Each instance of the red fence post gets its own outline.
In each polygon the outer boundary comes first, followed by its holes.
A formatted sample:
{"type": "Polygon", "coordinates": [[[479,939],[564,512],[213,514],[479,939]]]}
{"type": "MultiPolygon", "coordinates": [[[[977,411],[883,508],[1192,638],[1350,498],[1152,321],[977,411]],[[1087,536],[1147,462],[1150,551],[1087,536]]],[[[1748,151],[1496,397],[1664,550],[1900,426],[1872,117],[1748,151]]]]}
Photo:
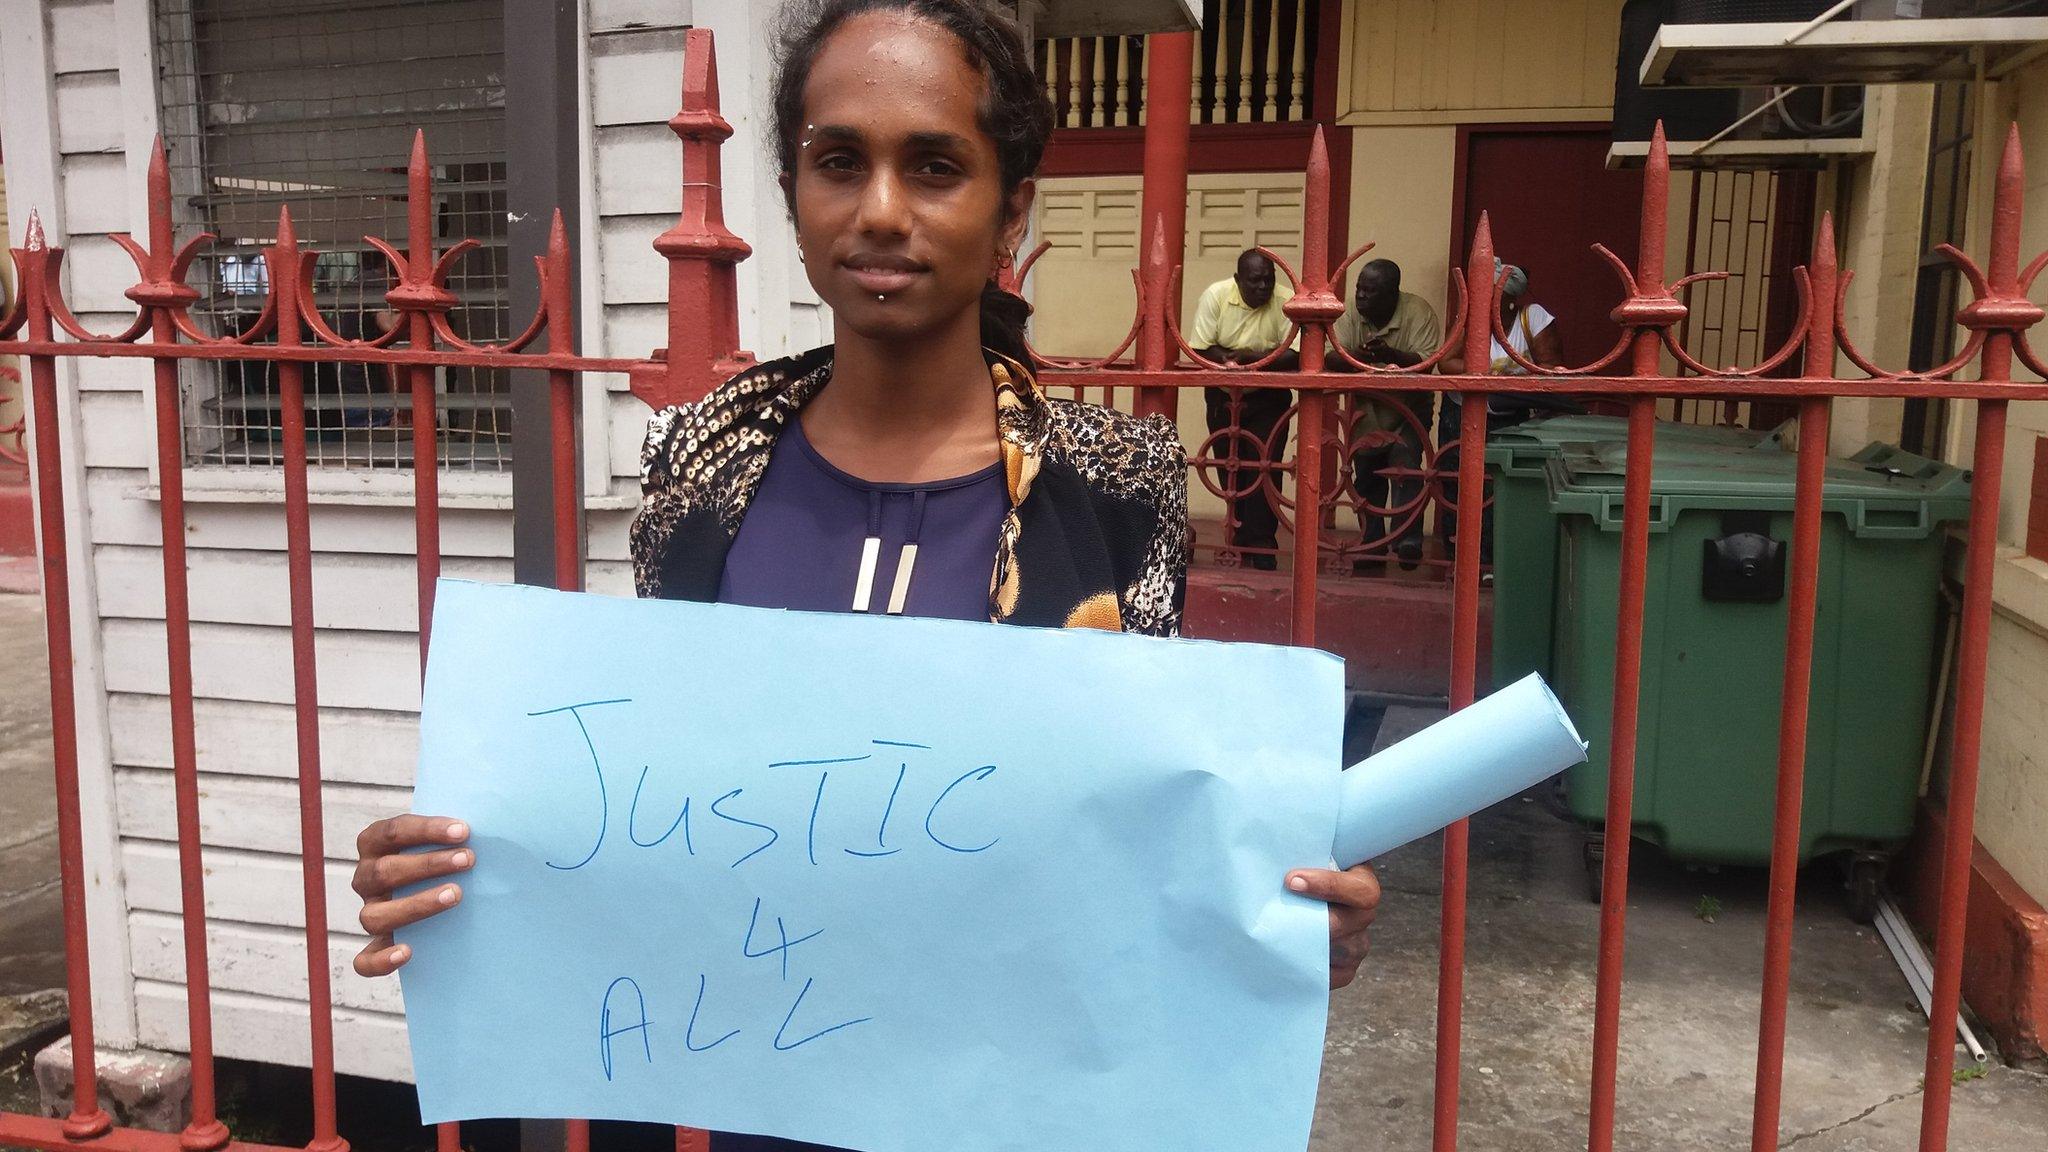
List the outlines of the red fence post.
{"type": "MultiPolygon", "coordinates": [[[[1784,1040],[1801,841],[1800,834],[1818,583],[1825,472],[1828,453],[1830,401],[1826,395],[1806,395],[1800,401],[1794,513],[1773,832],[1751,1144],[1754,1152],[1775,1149],[1779,1144],[1784,1040]]],[[[1804,375],[1814,378],[1832,376],[1836,356],[1835,319],[1838,277],[1832,216],[1824,215],[1815,240],[1808,275],[1813,302],[1804,349],[1804,375]]]]}
{"type": "MultiPolygon", "coordinates": [[[[429,647],[434,590],[440,567],[438,488],[438,429],[433,368],[417,363],[407,368],[410,418],[412,422],[418,637],[423,675],[429,647]]],[[[437,258],[434,241],[432,180],[423,130],[415,134],[408,166],[408,247],[399,282],[385,298],[406,316],[408,344],[415,350],[432,351],[435,341],[433,317],[448,312],[456,302],[452,292],[435,281],[437,258]]]]}
{"type": "MultiPolygon", "coordinates": [[[[1315,640],[1322,525],[1322,496],[1327,478],[1323,464],[1323,447],[1329,424],[1330,396],[1325,390],[1309,385],[1299,390],[1293,548],[1291,644],[1313,645],[1315,640]]],[[[1286,313],[1300,328],[1299,369],[1304,373],[1323,372],[1330,327],[1344,312],[1344,304],[1334,295],[1330,281],[1329,220],[1331,209],[1331,168],[1323,130],[1319,125],[1314,132],[1305,178],[1303,255],[1299,291],[1283,306],[1286,313]]],[[[1277,461],[1284,453],[1284,446],[1275,444],[1266,456],[1277,461]]],[[[1268,473],[1267,481],[1277,491],[1278,473],[1268,473]]]]}
{"type": "MultiPolygon", "coordinates": [[[[1628,440],[1618,597],[1612,721],[1603,848],[1600,921],[1588,1141],[1589,1152],[1608,1152],[1613,1147],[1619,1034],[1637,739],[1657,399],[1648,393],[1628,397],[1628,440]]],[[[1665,253],[1670,167],[1661,123],[1654,130],[1645,172],[1637,267],[1631,297],[1612,313],[1616,322],[1632,329],[1631,373],[1639,378],[1659,374],[1662,332],[1683,319],[1684,309],[1665,289],[1665,253]]]]}
{"type": "MultiPolygon", "coordinates": [[[[1953,1022],[1959,1007],[1980,759],[1986,671],[2007,423],[2007,401],[2001,398],[1978,399],[1967,554],[1956,666],[1955,733],[1951,747],[1935,958],[1925,1065],[1919,1152],[1945,1152],[1948,1142],[1955,1041],[1953,1022]]],[[[2017,273],[2024,185],[2018,126],[2009,130],[1996,179],[1987,281],[1978,285],[1980,294],[1957,318],[1967,327],[1988,333],[1980,363],[1979,380],[2009,382],[2016,334],[2042,319],[2042,309],[2027,299],[2017,273]]]]}
{"type": "MultiPolygon", "coordinates": [[[[551,368],[548,373],[550,386],[550,434],[554,445],[552,477],[556,587],[563,590],[583,590],[583,543],[578,531],[579,480],[577,470],[579,455],[576,374],[568,369],[551,368]]],[[[551,354],[573,355],[576,347],[570,286],[573,273],[563,216],[558,208],[553,217],[546,253],[536,264],[542,279],[542,301],[551,354]]]]}
{"type": "Polygon", "coordinates": [[[631,390],[654,409],[702,397],[726,378],[753,362],[739,347],[735,265],[751,253],[750,247],[732,232],[723,221],[720,146],[734,131],[721,114],[712,31],[692,28],[685,33],[682,108],[668,123],[683,143],[682,209],[676,225],[656,239],[654,247],[668,262],[668,347],[655,353],[655,363],[633,373],[631,390]]]}
{"type": "MultiPolygon", "coordinates": [[[[98,1105],[83,867],[67,546],[54,356],[29,356],[32,403],[30,454],[35,466],[37,509],[50,683],[52,732],[60,864],[60,886],[66,950],[67,990],[73,1050],[73,1108],[63,1125],[64,1136],[78,1141],[101,1135],[111,1127],[111,1119],[98,1105]]],[[[31,211],[23,248],[13,250],[30,341],[49,341],[53,338],[52,299],[64,250],[47,246],[39,217],[31,211]]]]}
{"type": "MultiPolygon", "coordinates": [[[[1453,626],[1449,704],[1453,711],[1469,706],[1476,698],[1481,540],[1483,531],[1485,435],[1489,393],[1465,391],[1461,396],[1456,536],[1453,569],[1453,626]]],[[[1433,1131],[1432,1152],[1455,1152],[1457,1145],[1470,821],[1459,821],[1444,832],[1433,1131]]],[[[1482,212],[1468,260],[1464,359],[1467,375],[1481,375],[1490,362],[1495,290],[1494,254],[1488,217],[1482,212]]]]}
{"type": "MultiPolygon", "coordinates": [[[[308,492],[308,453],[305,424],[304,363],[289,359],[278,362],[284,455],[284,479],[294,703],[297,742],[301,853],[310,1026],[312,1107],[315,1132],[307,1152],[346,1152],[348,1145],[336,1132],[332,1004],[328,957],[324,832],[308,492]]],[[[275,246],[266,254],[277,317],[277,347],[291,351],[302,346],[299,283],[304,268],[288,206],[281,209],[275,246]]]]}
{"type": "MultiPolygon", "coordinates": [[[[181,390],[177,363],[166,357],[152,359],[159,479],[159,521],[161,538],[170,721],[190,1063],[191,1118],[180,1138],[186,1152],[210,1152],[227,1144],[231,1133],[217,1118],[210,993],[210,976],[194,722],[194,697],[183,481],[181,390]]],[[[149,245],[146,254],[121,237],[140,265],[142,280],[125,294],[147,312],[152,342],[163,347],[178,344],[174,314],[198,299],[199,293],[182,281],[189,254],[176,250],[172,223],[170,181],[166,154],[160,136],[153,147],[147,178],[149,245]]]]}

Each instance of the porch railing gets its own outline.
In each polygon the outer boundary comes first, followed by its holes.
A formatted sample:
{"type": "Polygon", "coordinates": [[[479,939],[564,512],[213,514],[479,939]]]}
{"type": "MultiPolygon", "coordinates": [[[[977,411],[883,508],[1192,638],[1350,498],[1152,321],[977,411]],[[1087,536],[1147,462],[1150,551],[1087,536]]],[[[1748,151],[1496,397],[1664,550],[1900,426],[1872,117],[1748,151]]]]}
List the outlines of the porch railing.
{"type": "MultiPolygon", "coordinates": [[[[569,325],[568,244],[559,225],[539,266],[541,308],[519,336],[498,346],[471,345],[452,334],[445,277],[451,254],[433,249],[424,147],[414,150],[409,243],[380,244],[401,274],[386,300],[405,322],[377,341],[340,340],[309,306],[304,256],[288,211],[280,213],[263,325],[232,338],[207,333],[190,319],[192,242],[172,236],[169,183],[160,152],[151,168],[147,242],[123,239],[138,268],[135,320],[121,332],[94,334],[75,320],[60,291],[61,254],[31,218],[24,246],[13,250],[22,296],[0,324],[0,354],[24,357],[29,371],[49,650],[75,1108],[61,1119],[0,1112],[0,1144],[145,1152],[212,1152],[232,1140],[216,1105],[196,746],[176,366],[185,359],[276,362],[286,397],[285,502],[314,1122],[310,1152],[339,1152],[323,855],[322,767],[302,396],[309,363],[385,364],[405,373],[416,415],[431,426],[433,366],[541,369],[552,383],[557,584],[577,588],[583,563],[575,548],[575,397],[582,372],[630,372],[636,393],[653,405],[700,397],[748,357],[738,351],[734,265],[748,250],[722,223],[718,146],[732,131],[719,113],[709,34],[688,32],[682,110],[672,119],[689,173],[679,223],[655,243],[669,263],[669,346],[643,362],[579,357],[569,325]],[[57,363],[75,357],[146,358],[154,371],[170,713],[192,1085],[192,1123],[178,1135],[116,1128],[97,1102],[67,568],[88,541],[66,538],[57,363]]],[[[2015,132],[1999,165],[1987,266],[1946,249],[1974,291],[1956,318],[1970,336],[1953,361],[1920,373],[1877,366],[1848,339],[1843,308],[1849,272],[1838,267],[1832,224],[1824,219],[1799,279],[1803,307],[1790,338],[1752,367],[1706,365],[1679,344],[1683,287],[1707,272],[1668,283],[1663,261],[1669,167],[1660,136],[1645,174],[1641,256],[1634,268],[1599,250],[1617,276],[1619,342],[1590,364],[1517,376],[1436,375],[1428,385],[1464,395],[1455,505],[1461,541],[1453,571],[1452,706],[1471,704],[1479,686],[1480,561],[1485,396],[1502,392],[1609,396],[1627,407],[1629,444],[1618,590],[1611,757],[1587,1130],[1590,1152],[1613,1148],[1655,416],[1659,398],[1786,399],[1798,404],[1799,449],[1774,823],[1751,1150],[1778,1147],[1783,1064],[1830,404],[1832,397],[1945,397],[1975,400],[1975,475],[1956,660],[1949,807],[1920,1127],[1921,1152],[1946,1149],[1971,852],[2007,410],[2011,401],[2048,399],[2048,385],[2012,381],[2015,363],[2048,375],[2029,335],[2044,313],[2024,295],[2048,256],[2020,265],[2022,166],[2015,132]],[[1664,354],[1697,375],[1662,375],[1664,354]],[[1836,375],[1843,358],[1861,375],[1836,375]]],[[[1490,229],[1482,218],[1458,284],[1464,303],[1443,347],[1413,370],[1332,371],[1330,329],[1343,307],[1332,287],[1365,248],[1332,262],[1330,164],[1319,139],[1308,164],[1305,236],[1299,266],[1275,259],[1298,289],[1286,310],[1300,331],[1300,369],[1282,374],[1205,363],[1188,348],[1172,317],[1177,244],[1160,214],[1148,216],[1137,311],[1124,347],[1099,360],[1048,365],[1054,386],[1134,388],[1143,411],[1168,411],[1176,389],[1294,389],[1298,447],[1292,458],[1262,469],[1267,484],[1287,475],[1296,509],[1325,506],[1329,457],[1347,448],[1333,418],[1344,399],[1411,389],[1451,354],[1485,365],[1490,336],[1502,335],[1490,229]]],[[[1469,831],[1460,823],[1444,837],[1433,1148],[1448,1152],[1458,1143],[1469,831]]],[[[1313,645],[1326,534],[1319,515],[1293,516],[1290,638],[1313,645]]],[[[441,552],[432,460],[415,470],[421,655],[441,552]]],[[[1190,37],[1161,36],[1154,49],[1188,59],[1190,37]]],[[[570,1122],[569,1147],[588,1149],[588,1123],[570,1122]]],[[[1194,454],[1197,472],[1228,463],[1206,448],[1194,454]]],[[[701,1132],[678,1131],[678,1149],[704,1149],[701,1132]]],[[[444,1125],[438,1146],[453,1152],[461,1135],[444,1125]]]]}
{"type": "MultiPolygon", "coordinates": [[[[1188,89],[1189,116],[1192,123],[1245,123],[1299,121],[1311,118],[1314,107],[1314,67],[1317,50],[1335,50],[1315,44],[1319,4],[1335,0],[1206,0],[1204,30],[1190,45],[1192,73],[1188,89]]],[[[1151,58],[1145,36],[1052,37],[1037,42],[1039,72],[1056,112],[1056,125],[1068,129],[1138,126],[1147,123],[1146,95],[1151,58]]]]}

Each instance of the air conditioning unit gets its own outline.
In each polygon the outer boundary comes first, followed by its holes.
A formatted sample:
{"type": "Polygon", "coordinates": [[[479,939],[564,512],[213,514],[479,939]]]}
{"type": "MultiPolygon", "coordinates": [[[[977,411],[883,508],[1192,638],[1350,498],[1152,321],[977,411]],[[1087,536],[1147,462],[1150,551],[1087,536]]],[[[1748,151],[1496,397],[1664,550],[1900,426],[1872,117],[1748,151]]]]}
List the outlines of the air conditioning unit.
{"type": "Polygon", "coordinates": [[[1810,0],[1629,0],[1623,7],[1617,65],[1610,168],[1641,164],[1655,125],[1662,121],[1674,164],[1681,167],[1777,168],[1824,165],[1830,157],[1868,151],[1862,132],[1863,91],[1859,85],[1789,89],[1771,86],[1712,88],[1653,88],[1640,83],[1640,65],[1663,29],[1683,17],[1699,22],[1812,19],[1830,5],[1810,0]]]}
{"type": "Polygon", "coordinates": [[[1863,0],[1846,6],[1826,0],[1669,0],[1662,24],[1644,53],[1629,47],[1641,86],[1694,88],[1913,83],[1998,77],[2038,56],[2048,41],[2048,0],[1863,0]]]}
{"type": "MultiPolygon", "coordinates": [[[[1832,17],[1837,20],[1865,20],[1984,18],[2048,15],[2048,0],[1862,0],[1832,17]]],[[[1812,21],[1835,7],[1833,0],[1675,0],[1671,22],[1681,24],[1779,23],[1812,21]]]]}

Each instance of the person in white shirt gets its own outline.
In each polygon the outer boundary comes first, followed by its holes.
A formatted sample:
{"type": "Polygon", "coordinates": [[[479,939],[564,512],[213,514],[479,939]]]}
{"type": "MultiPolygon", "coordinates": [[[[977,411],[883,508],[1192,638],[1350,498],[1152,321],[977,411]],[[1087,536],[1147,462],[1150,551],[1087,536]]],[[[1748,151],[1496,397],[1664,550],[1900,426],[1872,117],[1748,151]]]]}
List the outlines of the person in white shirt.
{"type": "MultiPolygon", "coordinates": [[[[1563,366],[1563,343],[1552,313],[1528,296],[1529,276],[1523,268],[1495,259],[1495,279],[1501,287],[1501,328],[1507,332],[1509,349],[1542,368],[1563,366]]],[[[1438,459],[1438,470],[1455,475],[1458,467],[1462,407],[1456,392],[1446,392],[1439,410],[1438,437],[1442,449],[1438,459]]],[[[1532,400],[1498,392],[1490,397],[1486,422],[1488,432],[1526,422],[1532,415],[1532,400]]],[[[1496,333],[1490,343],[1491,361],[1484,373],[1492,375],[1528,375],[1530,371],[1508,353],[1496,333]]],[[[1490,507],[1482,522],[1481,563],[1491,562],[1492,523],[1490,507]]],[[[1441,362],[1440,371],[1449,376],[1466,373],[1465,357],[1454,353],[1441,362]]],[[[1455,512],[1446,511],[1443,520],[1453,549],[1456,541],[1455,512]]],[[[1446,499],[1455,505],[1458,486],[1454,479],[1443,484],[1446,499]]]]}

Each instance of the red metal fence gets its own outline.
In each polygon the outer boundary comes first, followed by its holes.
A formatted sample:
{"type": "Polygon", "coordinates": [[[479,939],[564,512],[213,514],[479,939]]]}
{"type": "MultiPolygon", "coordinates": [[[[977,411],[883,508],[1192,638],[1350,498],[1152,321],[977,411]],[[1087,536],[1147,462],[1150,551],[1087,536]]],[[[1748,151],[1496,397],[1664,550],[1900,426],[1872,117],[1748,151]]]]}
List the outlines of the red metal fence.
{"type": "MultiPolygon", "coordinates": [[[[161,148],[151,161],[147,246],[122,238],[141,275],[128,295],[139,311],[126,331],[95,335],[76,321],[59,292],[61,256],[31,216],[24,247],[13,250],[22,291],[0,326],[0,353],[24,356],[29,367],[49,650],[76,1107],[63,1120],[0,1112],[0,1142],[54,1150],[84,1146],[135,1152],[209,1152],[233,1140],[216,1111],[201,857],[179,413],[181,360],[270,361],[280,371],[313,1096],[313,1152],[338,1152],[327,935],[304,401],[307,365],[342,362],[404,369],[416,429],[434,429],[434,367],[538,368],[551,379],[557,584],[581,585],[575,525],[576,396],[581,372],[630,372],[634,392],[653,405],[698,396],[741,364],[733,265],[749,251],[722,223],[717,149],[732,132],[719,113],[709,32],[689,32],[682,110],[671,122],[685,153],[681,220],[655,244],[670,266],[669,348],[644,361],[579,357],[570,324],[569,248],[559,218],[539,267],[542,307],[521,335],[498,347],[467,343],[451,328],[445,275],[463,246],[436,253],[427,212],[432,195],[423,141],[412,155],[408,247],[376,243],[399,273],[387,300],[406,322],[373,341],[344,340],[318,314],[288,208],[280,214],[263,321],[233,338],[206,333],[187,313],[198,293],[183,282],[200,240],[174,243],[169,180],[161,148]],[[153,363],[174,772],[192,1068],[192,1124],[180,1135],[116,1128],[97,1106],[66,571],[75,541],[65,538],[56,364],[61,357],[142,357],[153,363]]],[[[1840,396],[1976,399],[1975,477],[1955,685],[1955,732],[1921,1135],[1922,1152],[1945,1149],[1958,1002],[2007,403],[2048,397],[2048,385],[2012,382],[2013,360],[2048,376],[2026,334],[2044,315],[2025,295],[2048,256],[2019,268],[2021,165],[2015,133],[1998,170],[1988,272],[1948,249],[1975,292],[1957,318],[1970,337],[1954,361],[1920,374],[1876,366],[1848,340],[1842,311],[1849,273],[1837,268],[1832,224],[1824,220],[1799,280],[1802,309],[1792,338],[1756,366],[1739,369],[1700,364],[1675,337],[1687,311],[1663,266],[1669,167],[1660,137],[1650,156],[1636,269],[1602,251],[1621,283],[1620,342],[1592,364],[1515,376],[1434,376],[1424,386],[1479,398],[1502,392],[1612,397],[1628,410],[1627,470],[1588,1148],[1612,1148],[1655,409],[1660,397],[1797,401],[1800,428],[1790,597],[1752,1149],[1776,1148],[1830,399],[1840,396]],[[1836,377],[1838,356],[1866,375],[1836,377]],[[1798,376],[1770,375],[1798,358],[1798,376]],[[1664,374],[1666,356],[1686,374],[1664,374]]],[[[1300,331],[1300,370],[1281,374],[1200,362],[1174,320],[1179,190],[1148,186],[1138,314],[1123,349],[1099,361],[1048,365],[1047,383],[1086,389],[1133,387],[1143,411],[1172,411],[1176,388],[1295,389],[1296,453],[1255,469],[1270,492],[1292,477],[1291,509],[1327,509],[1334,498],[1329,456],[1353,447],[1332,416],[1350,398],[1411,390],[1449,354],[1482,366],[1501,327],[1490,234],[1483,220],[1458,283],[1460,302],[1443,349],[1408,371],[1361,364],[1329,338],[1344,305],[1332,289],[1363,249],[1330,266],[1330,167],[1319,137],[1307,171],[1304,253],[1298,270],[1275,258],[1298,290],[1285,309],[1300,331]],[[1332,350],[1355,371],[1330,371],[1332,350]]],[[[1428,477],[1458,513],[1451,704],[1469,705],[1477,689],[1485,404],[1464,403],[1454,498],[1428,477]]],[[[1457,1143],[1468,830],[1460,824],[1444,840],[1434,1148],[1446,1152],[1457,1143]]],[[[1292,513],[1292,641],[1315,643],[1317,585],[1332,550],[1320,514],[1292,513]]],[[[424,659],[440,546],[433,439],[415,439],[420,644],[424,659]]],[[[1185,127],[1155,116],[1147,130],[1148,171],[1185,177],[1185,127]]],[[[1148,80],[1165,92],[1186,92],[1187,43],[1164,44],[1148,80]]],[[[1237,430],[1226,430],[1192,457],[1196,474],[1214,477],[1230,464],[1237,430]]],[[[588,1124],[570,1123],[570,1147],[588,1148],[588,1124]]],[[[703,1134],[679,1129],[678,1149],[703,1149],[703,1134]]],[[[439,1147],[459,1147],[456,1127],[444,1125],[439,1147]]]]}

